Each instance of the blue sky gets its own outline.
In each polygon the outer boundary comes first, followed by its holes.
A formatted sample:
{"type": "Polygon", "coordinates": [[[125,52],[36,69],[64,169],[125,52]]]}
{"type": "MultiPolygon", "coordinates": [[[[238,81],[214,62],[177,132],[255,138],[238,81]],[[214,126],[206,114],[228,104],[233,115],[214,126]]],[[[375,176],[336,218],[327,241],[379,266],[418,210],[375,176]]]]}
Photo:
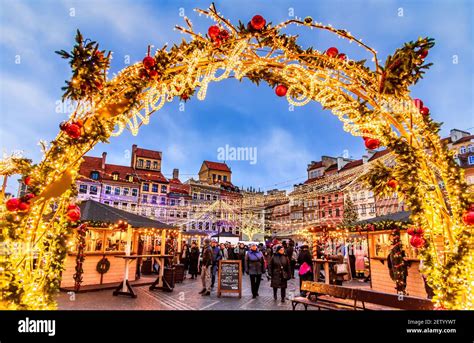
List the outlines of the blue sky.
{"type": "MultiPolygon", "coordinates": [[[[71,50],[76,29],[80,29],[84,36],[100,42],[102,49],[113,50],[112,73],[125,67],[124,58],[129,55],[132,63],[143,59],[148,43],[160,48],[164,44],[178,42],[185,36],[173,30],[174,25],[184,23],[179,14],[183,11],[192,21],[197,31],[206,32],[212,21],[193,12],[193,8],[207,8],[211,1],[91,1],[24,1],[0,0],[0,146],[3,152],[21,151],[37,163],[41,157],[39,140],[51,141],[57,133],[59,124],[68,114],[57,110],[64,80],[70,77],[69,65],[53,52],[60,49],[71,50]]],[[[364,152],[363,141],[343,131],[341,123],[329,111],[325,111],[315,102],[289,112],[287,102],[266,85],[257,86],[247,81],[239,82],[233,79],[210,85],[205,102],[194,98],[185,104],[185,111],[179,111],[179,101],[170,103],[152,117],[150,124],[143,127],[136,138],[128,132],[111,139],[111,144],[100,144],[88,154],[96,156],[107,150],[109,163],[128,164],[130,146],[135,143],[143,147],[163,151],[163,173],[169,177],[173,168],[179,168],[183,179],[196,175],[203,159],[217,160],[217,148],[227,145],[238,147],[256,147],[258,152],[256,165],[245,161],[229,161],[235,185],[267,189],[275,187],[289,189],[293,184],[304,180],[307,164],[323,155],[338,156],[348,149],[350,157],[359,158],[364,152]]],[[[435,64],[420,82],[412,88],[413,97],[421,98],[430,109],[435,120],[445,122],[441,134],[446,135],[452,127],[474,131],[473,100],[473,6],[470,1],[453,0],[447,1],[283,1],[227,0],[214,2],[221,13],[235,23],[240,19],[246,23],[254,14],[262,14],[268,22],[279,23],[293,14],[299,17],[312,16],[316,21],[346,29],[377,50],[382,61],[405,42],[423,36],[435,37],[436,45],[427,59],[435,64]]],[[[353,59],[371,58],[357,47],[323,32],[299,30],[301,44],[323,50],[334,45],[353,59]]],[[[7,190],[16,193],[16,181],[12,179],[7,190]]]]}

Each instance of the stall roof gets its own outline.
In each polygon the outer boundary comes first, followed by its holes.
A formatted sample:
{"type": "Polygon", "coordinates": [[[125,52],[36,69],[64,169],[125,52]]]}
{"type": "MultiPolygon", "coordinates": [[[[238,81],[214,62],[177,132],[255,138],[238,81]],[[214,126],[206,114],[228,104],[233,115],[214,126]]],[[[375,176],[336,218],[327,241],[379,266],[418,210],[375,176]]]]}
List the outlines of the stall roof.
{"type": "Polygon", "coordinates": [[[209,235],[205,232],[197,230],[186,230],[188,231],[183,231],[183,235],[187,235],[192,236],[190,235],[199,236],[207,236],[209,235]]]}
{"type": "Polygon", "coordinates": [[[365,220],[356,222],[355,225],[360,225],[373,223],[385,221],[409,222],[410,220],[411,211],[400,211],[402,212],[398,212],[380,216],[365,220]]]}
{"type": "Polygon", "coordinates": [[[92,200],[88,200],[81,203],[79,206],[81,210],[81,221],[93,221],[111,223],[116,223],[121,220],[127,222],[134,228],[146,228],[169,229],[177,229],[176,227],[154,220],[106,205],[92,200]]]}

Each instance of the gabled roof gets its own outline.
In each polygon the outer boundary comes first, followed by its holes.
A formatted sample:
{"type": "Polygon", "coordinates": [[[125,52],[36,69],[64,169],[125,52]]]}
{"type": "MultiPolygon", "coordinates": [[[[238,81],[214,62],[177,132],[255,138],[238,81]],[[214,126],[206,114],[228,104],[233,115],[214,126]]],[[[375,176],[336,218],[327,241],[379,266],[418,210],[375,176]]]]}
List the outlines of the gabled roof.
{"type": "Polygon", "coordinates": [[[190,185],[188,184],[183,184],[179,179],[175,178],[169,180],[170,189],[170,193],[177,193],[182,194],[189,195],[190,191],[190,185]]]}
{"type": "Polygon", "coordinates": [[[217,162],[207,161],[202,162],[210,169],[212,170],[216,170],[228,172],[231,172],[230,168],[228,167],[226,163],[217,162]]]}
{"type": "Polygon", "coordinates": [[[381,157],[389,153],[390,151],[389,149],[385,149],[385,150],[378,151],[368,160],[369,162],[381,157]]]}
{"type": "Polygon", "coordinates": [[[361,159],[359,160],[355,160],[348,163],[342,168],[341,167],[340,171],[345,171],[354,168],[363,164],[363,160],[361,159]]]}
{"type": "Polygon", "coordinates": [[[141,148],[138,148],[138,146],[135,150],[135,155],[138,157],[143,157],[152,159],[161,160],[162,158],[162,152],[158,151],[141,148]]]}
{"type": "Polygon", "coordinates": [[[147,181],[164,183],[168,183],[169,181],[165,178],[161,172],[157,171],[151,171],[147,170],[147,172],[142,172],[144,171],[140,170],[139,175],[141,181],[147,181]]]}
{"type": "Polygon", "coordinates": [[[455,144],[462,143],[472,141],[470,140],[474,139],[474,135],[471,135],[463,137],[458,140],[452,143],[455,144]]]}
{"type": "Polygon", "coordinates": [[[134,183],[138,182],[138,179],[135,175],[135,171],[131,167],[111,164],[105,164],[105,169],[102,169],[102,158],[89,156],[84,156],[79,171],[80,179],[90,179],[92,171],[97,171],[99,174],[99,180],[107,180],[117,182],[125,182],[130,183],[127,179],[128,175],[134,175],[134,183]],[[112,175],[114,173],[118,173],[119,180],[115,181],[112,175]]]}
{"type": "Polygon", "coordinates": [[[307,171],[312,171],[310,170],[318,169],[324,167],[323,163],[324,162],[321,161],[313,163],[308,166],[307,171]]]}
{"type": "Polygon", "coordinates": [[[79,206],[81,211],[81,221],[91,221],[109,223],[114,224],[121,220],[126,222],[134,228],[145,228],[168,229],[177,229],[176,227],[145,217],[141,216],[122,210],[91,200],[83,201],[79,206]]]}

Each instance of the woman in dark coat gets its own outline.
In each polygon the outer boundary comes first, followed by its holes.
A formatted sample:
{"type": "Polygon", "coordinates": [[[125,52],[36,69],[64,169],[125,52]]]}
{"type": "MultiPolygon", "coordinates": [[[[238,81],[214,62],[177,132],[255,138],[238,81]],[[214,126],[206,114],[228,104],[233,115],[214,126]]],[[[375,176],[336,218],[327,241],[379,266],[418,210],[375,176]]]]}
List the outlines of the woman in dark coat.
{"type": "Polygon", "coordinates": [[[291,277],[290,261],[286,255],[285,257],[285,250],[282,246],[278,246],[275,251],[275,253],[270,261],[268,268],[269,275],[272,278],[271,283],[271,287],[273,287],[274,299],[277,300],[277,293],[279,287],[281,290],[281,302],[285,302],[287,282],[291,277]]]}
{"type": "Polygon", "coordinates": [[[306,292],[302,291],[301,290],[302,281],[312,281],[313,279],[312,262],[312,256],[310,251],[308,245],[303,245],[301,248],[297,261],[300,267],[299,273],[300,285],[300,292],[301,296],[306,296],[306,292]]]}
{"type": "Polygon", "coordinates": [[[189,261],[190,249],[188,244],[186,243],[184,243],[182,249],[181,254],[180,263],[184,265],[184,267],[185,273],[189,268],[189,261]]]}
{"type": "Polygon", "coordinates": [[[191,275],[191,279],[197,278],[198,270],[198,266],[200,253],[198,248],[195,242],[193,242],[191,246],[190,252],[189,255],[189,274],[191,275]]]}
{"type": "Polygon", "coordinates": [[[262,275],[265,271],[264,257],[262,253],[257,248],[256,244],[252,243],[250,249],[247,253],[245,257],[245,269],[246,273],[250,276],[251,287],[253,298],[257,298],[262,275]]]}

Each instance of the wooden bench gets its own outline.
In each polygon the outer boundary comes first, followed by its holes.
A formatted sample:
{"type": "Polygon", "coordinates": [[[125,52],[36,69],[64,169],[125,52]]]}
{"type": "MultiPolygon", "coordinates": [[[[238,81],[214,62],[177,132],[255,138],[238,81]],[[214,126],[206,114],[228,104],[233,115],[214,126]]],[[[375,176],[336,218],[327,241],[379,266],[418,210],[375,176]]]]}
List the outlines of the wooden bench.
{"type": "Polygon", "coordinates": [[[377,292],[377,291],[323,284],[318,282],[303,281],[301,289],[308,292],[308,297],[297,297],[292,300],[292,307],[295,311],[298,304],[302,304],[306,311],[309,306],[317,307],[320,311],[322,309],[335,310],[368,310],[366,304],[378,305],[395,309],[410,310],[433,310],[433,303],[428,299],[377,292]]]}

